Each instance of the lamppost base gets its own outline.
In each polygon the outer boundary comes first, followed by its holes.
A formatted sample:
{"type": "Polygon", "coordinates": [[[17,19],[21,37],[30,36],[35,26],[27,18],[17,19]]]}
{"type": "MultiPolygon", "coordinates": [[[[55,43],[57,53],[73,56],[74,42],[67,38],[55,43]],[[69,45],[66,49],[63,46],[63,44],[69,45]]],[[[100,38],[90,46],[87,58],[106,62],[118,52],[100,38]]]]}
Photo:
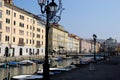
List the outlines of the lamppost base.
{"type": "Polygon", "coordinates": [[[49,75],[49,66],[51,66],[47,63],[44,63],[43,66],[43,80],[50,80],[49,75]]]}

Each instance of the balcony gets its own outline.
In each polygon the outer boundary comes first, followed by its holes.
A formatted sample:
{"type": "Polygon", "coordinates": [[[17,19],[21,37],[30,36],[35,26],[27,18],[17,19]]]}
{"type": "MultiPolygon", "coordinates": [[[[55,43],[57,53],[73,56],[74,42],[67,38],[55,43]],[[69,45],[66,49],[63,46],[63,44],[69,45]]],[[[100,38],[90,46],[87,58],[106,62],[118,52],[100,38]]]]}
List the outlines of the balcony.
{"type": "Polygon", "coordinates": [[[24,46],[26,44],[23,42],[18,42],[18,46],[24,46]]]}
{"type": "Polygon", "coordinates": [[[36,44],[36,48],[40,48],[41,46],[41,44],[36,44]]]}

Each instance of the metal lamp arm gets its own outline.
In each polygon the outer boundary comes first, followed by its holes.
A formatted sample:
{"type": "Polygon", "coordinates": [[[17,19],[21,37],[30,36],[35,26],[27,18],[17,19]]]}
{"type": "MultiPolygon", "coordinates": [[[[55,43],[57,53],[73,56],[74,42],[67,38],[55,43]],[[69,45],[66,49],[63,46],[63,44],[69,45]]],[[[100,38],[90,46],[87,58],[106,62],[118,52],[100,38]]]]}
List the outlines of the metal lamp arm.
{"type": "MultiPolygon", "coordinates": [[[[44,8],[44,10],[43,10],[43,6],[41,5],[40,7],[41,7],[41,13],[44,14],[46,12],[46,8],[44,8]]],[[[46,7],[46,6],[45,7],[46,7]]]]}

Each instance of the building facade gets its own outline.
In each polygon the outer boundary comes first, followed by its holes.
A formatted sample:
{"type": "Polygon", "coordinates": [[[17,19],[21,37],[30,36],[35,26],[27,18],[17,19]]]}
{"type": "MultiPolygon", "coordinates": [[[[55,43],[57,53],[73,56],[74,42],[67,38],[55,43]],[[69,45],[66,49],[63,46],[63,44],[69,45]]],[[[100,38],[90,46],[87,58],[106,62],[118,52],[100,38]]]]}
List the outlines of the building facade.
{"type": "Polygon", "coordinates": [[[115,55],[117,51],[118,44],[116,39],[110,38],[108,38],[108,39],[104,41],[102,45],[103,45],[104,51],[110,55],[115,55]]]}
{"type": "Polygon", "coordinates": [[[91,53],[93,49],[93,45],[91,41],[90,40],[86,40],[81,38],[80,41],[80,52],[83,53],[91,53]]]}
{"type": "Polygon", "coordinates": [[[66,53],[68,40],[68,32],[63,28],[64,27],[58,24],[51,24],[49,31],[49,38],[48,45],[50,54],[51,53],[64,54],[66,53]]]}
{"type": "Polygon", "coordinates": [[[43,22],[40,18],[33,14],[12,4],[11,0],[7,2],[7,0],[4,1],[0,1],[0,54],[1,52],[0,56],[16,56],[39,55],[44,55],[45,53],[45,25],[41,23],[43,22]]]}
{"type": "Polygon", "coordinates": [[[74,34],[69,34],[68,37],[68,48],[67,46],[68,49],[67,50],[69,54],[72,54],[79,53],[79,47],[80,47],[79,43],[80,45],[79,40],[80,40],[78,36],[74,34]]]}

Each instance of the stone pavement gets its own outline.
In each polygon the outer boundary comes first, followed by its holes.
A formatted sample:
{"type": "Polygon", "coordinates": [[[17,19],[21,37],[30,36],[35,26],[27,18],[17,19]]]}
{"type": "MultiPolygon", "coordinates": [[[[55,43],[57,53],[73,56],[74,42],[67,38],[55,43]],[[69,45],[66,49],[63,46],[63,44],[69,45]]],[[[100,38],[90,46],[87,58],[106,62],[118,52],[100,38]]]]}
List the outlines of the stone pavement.
{"type": "Polygon", "coordinates": [[[111,57],[109,60],[105,60],[95,63],[97,64],[92,65],[88,65],[83,67],[80,67],[71,71],[62,73],[63,74],[58,74],[49,78],[51,78],[51,80],[120,80],[120,56],[113,56],[115,57],[111,57]]]}

